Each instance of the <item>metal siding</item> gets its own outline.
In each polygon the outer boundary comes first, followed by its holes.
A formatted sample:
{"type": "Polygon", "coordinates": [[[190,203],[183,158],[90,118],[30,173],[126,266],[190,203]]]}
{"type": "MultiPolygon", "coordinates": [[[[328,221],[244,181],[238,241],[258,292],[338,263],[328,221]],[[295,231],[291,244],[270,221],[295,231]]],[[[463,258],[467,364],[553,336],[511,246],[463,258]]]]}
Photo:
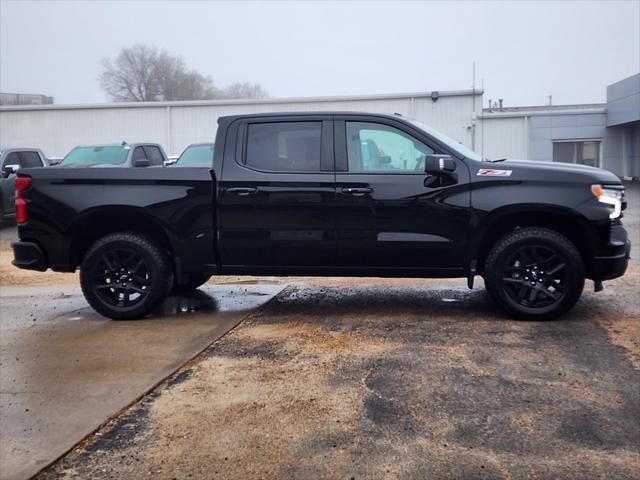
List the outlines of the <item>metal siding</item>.
{"type": "MultiPolygon", "coordinates": [[[[471,94],[441,95],[436,102],[423,94],[411,98],[406,95],[330,99],[303,99],[299,101],[283,100],[211,104],[200,104],[178,103],[136,106],[118,105],[93,106],[89,108],[67,108],[0,111],[0,145],[5,146],[21,145],[40,148],[49,156],[63,156],[77,144],[106,143],[126,141],[147,141],[161,143],[169,154],[179,154],[189,143],[214,141],[218,117],[226,115],[286,111],[356,111],[391,114],[396,113],[422,121],[470,147],[472,143],[471,127],[474,98],[471,94]]],[[[476,109],[481,107],[481,91],[475,94],[476,109]]]]}
{"type": "Polygon", "coordinates": [[[526,126],[524,117],[514,117],[510,118],[484,118],[482,121],[482,156],[491,159],[507,158],[514,159],[526,159],[527,155],[526,146],[526,126]]]}

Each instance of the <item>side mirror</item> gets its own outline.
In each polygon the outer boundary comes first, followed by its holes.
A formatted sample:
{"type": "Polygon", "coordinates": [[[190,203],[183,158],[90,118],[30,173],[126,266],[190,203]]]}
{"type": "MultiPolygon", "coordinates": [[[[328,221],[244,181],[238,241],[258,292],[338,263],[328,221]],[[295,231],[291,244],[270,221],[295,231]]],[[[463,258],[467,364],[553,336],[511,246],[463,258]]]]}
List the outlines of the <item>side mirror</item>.
{"type": "Polygon", "coordinates": [[[177,162],[177,158],[169,158],[166,160],[164,160],[163,165],[166,166],[164,167],[173,165],[177,162]]]}
{"type": "Polygon", "coordinates": [[[14,174],[19,170],[20,166],[21,165],[13,164],[8,164],[3,167],[2,172],[2,176],[5,178],[9,177],[10,175],[14,174]]]}
{"type": "Polygon", "coordinates": [[[146,167],[150,166],[150,162],[148,159],[144,158],[145,159],[138,159],[134,160],[134,167],[146,167]]]}
{"type": "Polygon", "coordinates": [[[426,156],[425,161],[425,173],[438,176],[443,175],[452,174],[456,168],[456,164],[452,157],[448,155],[431,154],[426,156]]]}

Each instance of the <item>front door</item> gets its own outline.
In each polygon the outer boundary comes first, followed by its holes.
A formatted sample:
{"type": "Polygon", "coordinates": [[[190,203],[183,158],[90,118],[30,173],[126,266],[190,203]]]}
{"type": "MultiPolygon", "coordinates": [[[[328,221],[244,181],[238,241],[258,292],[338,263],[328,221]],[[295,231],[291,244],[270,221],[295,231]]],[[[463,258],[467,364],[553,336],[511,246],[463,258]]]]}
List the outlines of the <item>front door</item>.
{"type": "Polygon", "coordinates": [[[342,267],[367,268],[381,272],[401,269],[409,273],[429,270],[430,274],[446,274],[464,268],[469,237],[469,209],[470,199],[468,170],[463,162],[457,159],[456,180],[443,183],[432,183],[424,171],[424,157],[429,154],[449,154],[425,133],[414,131],[404,123],[382,118],[378,121],[353,116],[349,117],[336,117],[335,127],[336,145],[336,219],[338,258],[342,267]]]}
{"type": "Polygon", "coordinates": [[[219,187],[219,217],[221,262],[227,272],[240,271],[246,267],[275,272],[297,267],[325,266],[334,263],[336,251],[333,207],[335,199],[335,183],[332,120],[330,116],[324,117],[283,116],[276,119],[272,117],[237,120],[228,133],[235,137],[226,141],[236,142],[226,150],[236,152],[235,159],[225,155],[219,187]]]}

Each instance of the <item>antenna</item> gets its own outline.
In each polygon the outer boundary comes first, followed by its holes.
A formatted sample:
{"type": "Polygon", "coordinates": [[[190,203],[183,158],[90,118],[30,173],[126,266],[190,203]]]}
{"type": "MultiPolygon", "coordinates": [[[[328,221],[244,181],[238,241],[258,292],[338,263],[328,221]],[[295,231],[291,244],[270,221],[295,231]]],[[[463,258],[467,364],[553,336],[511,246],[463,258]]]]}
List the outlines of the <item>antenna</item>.
{"type": "Polygon", "coordinates": [[[475,94],[475,67],[476,65],[475,60],[473,60],[472,65],[472,89],[475,94]]]}

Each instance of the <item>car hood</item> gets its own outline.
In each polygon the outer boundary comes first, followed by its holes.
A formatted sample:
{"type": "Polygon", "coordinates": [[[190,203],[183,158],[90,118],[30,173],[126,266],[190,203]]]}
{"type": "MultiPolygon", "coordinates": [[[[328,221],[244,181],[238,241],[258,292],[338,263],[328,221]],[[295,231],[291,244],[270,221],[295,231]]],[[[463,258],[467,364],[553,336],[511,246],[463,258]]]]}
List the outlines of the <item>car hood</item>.
{"type": "Polygon", "coordinates": [[[496,162],[482,162],[481,169],[502,170],[507,170],[512,172],[509,176],[515,179],[519,177],[538,178],[545,180],[570,181],[582,181],[594,183],[613,184],[621,184],[621,179],[611,172],[600,168],[583,165],[557,162],[522,160],[507,160],[496,162]]]}

